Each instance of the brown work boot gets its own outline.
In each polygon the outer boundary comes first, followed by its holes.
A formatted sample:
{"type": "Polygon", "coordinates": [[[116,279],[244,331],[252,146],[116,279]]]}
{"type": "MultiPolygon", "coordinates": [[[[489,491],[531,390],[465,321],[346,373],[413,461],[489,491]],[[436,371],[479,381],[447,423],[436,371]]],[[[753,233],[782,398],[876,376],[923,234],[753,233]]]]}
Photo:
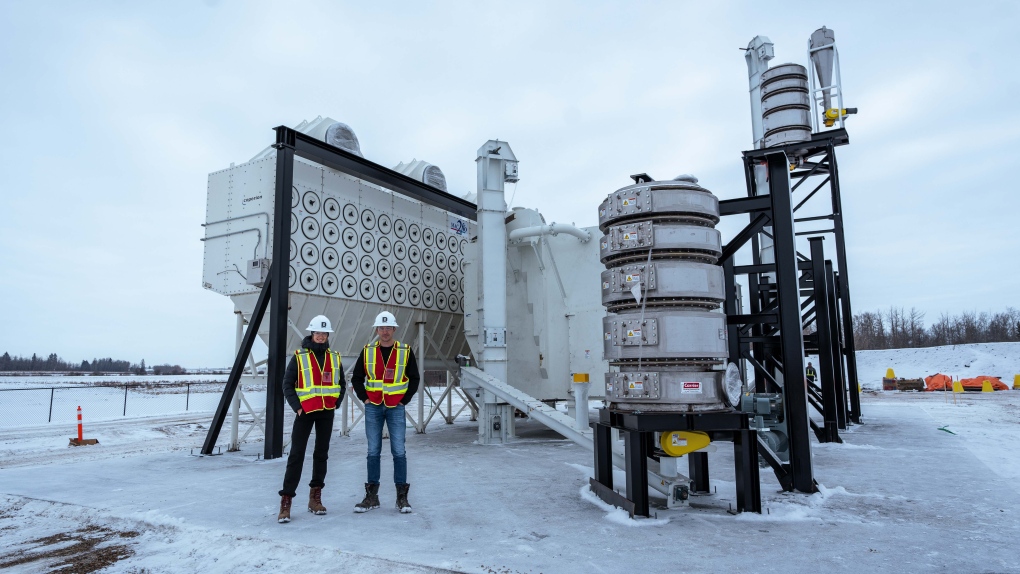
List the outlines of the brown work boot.
{"type": "Polygon", "coordinates": [[[412,508],[408,501],[409,484],[404,483],[402,484],[396,484],[397,497],[396,502],[396,506],[401,513],[412,513],[412,508]]]}
{"type": "Polygon", "coordinates": [[[311,512],[316,515],[326,515],[327,510],[321,503],[321,495],[322,487],[311,487],[310,491],[308,507],[309,512],[311,512]]]}
{"type": "Polygon", "coordinates": [[[354,511],[356,513],[363,513],[369,510],[379,508],[380,504],[378,496],[379,484],[377,483],[365,483],[366,495],[362,502],[356,504],[354,511]]]}
{"type": "Polygon", "coordinates": [[[278,516],[278,523],[288,523],[291,519],[290,514],[292,502],[292,496],[282,495],[281,496],[280,510],[278,516]]]}

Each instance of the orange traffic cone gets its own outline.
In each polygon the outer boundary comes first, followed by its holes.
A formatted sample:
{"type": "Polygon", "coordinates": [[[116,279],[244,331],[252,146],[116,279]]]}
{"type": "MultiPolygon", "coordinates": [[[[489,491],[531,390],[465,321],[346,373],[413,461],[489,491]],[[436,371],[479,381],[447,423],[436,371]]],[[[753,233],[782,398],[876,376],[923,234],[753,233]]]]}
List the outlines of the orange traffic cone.
{"type": "Polygon", "coordinates": [[[77,438],[71,438],[69,446],[78,446],[99,444],[97,439],[83,439],[82,410],[80,406],[77,407],[77,438]]]}

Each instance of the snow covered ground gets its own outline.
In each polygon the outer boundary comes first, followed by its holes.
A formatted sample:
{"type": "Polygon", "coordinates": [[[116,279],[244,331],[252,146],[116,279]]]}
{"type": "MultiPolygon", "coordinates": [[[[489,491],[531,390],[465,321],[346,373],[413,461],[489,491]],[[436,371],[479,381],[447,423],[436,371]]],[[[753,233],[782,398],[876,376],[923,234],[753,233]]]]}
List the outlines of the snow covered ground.
{"type": "MultiPolygon", "coordinates": [[[[82,407],[84,420],[90,422],[111,420],[121,418],[195,412],[212,412],[218,403],[227,376],[184,376],[66,377],[58,376],[36,377],[0,377],[0,405],[17,405],[18,409],[7,409],[0,413],[0,427],[20,427],[48,423],[76,423],[78,406],[82,407]]],[[[249,393],[250,400],[258,403],[260,409],[264,404],[264,385],[259,387],[263,392],[249,393]]]]}
{"type": "MultiPolygon", "coordinates": [[[[68,448],[72,425],[0,428],[0,570],[43,573],[71,563],[80,571],[129,572],[248,572],[300,566],[302,570],[340,572],[477,572],[481,573],[660,572],[1019,572],[1020,502],[1020,392],[950,394],[866,392],[862,396],[864,423],[843,433],[845,444],[813,444],[814,472],[821,491],[813,495],[782,493],[768,468],[761,471],[764,514],[728,515],[734,497],[732,451],[725,442],[709,456],[714,494],[692,498],[690,506],[676,510],[657,509],[655,518],[634,520],[596,499],[586,488],[592,469],[591,453],[532,421],[517,422],[517,441],[503,446],[474,445],[478,428],[463,415],[453,425],[431,424],[426,435],[408,434],[410,500],[416,512],[406,516],[395,511],[393,488],[383,484],[381,509],[357,516],[350,511],[363,494],[365,439],[359,427],[349,437],[333,436],[323,501],[330,513],[320,517],[303,512],[305,491],[302,485],[291,524],[275,523],[285,459],[262,460],[260,442],[245,444],[239,452],[207,457],[193,456],[205,435],[208,413],[120,419],[93,424],[85,434],[101,440],[95,447],[68,448]]],[[[882,352],[889,366],[904,368],[917,358],[882,352]]],[[[861,364],[877,368],[879,361],[861,356],[861,364]]],[[[391,467],[384,451],[384,484],[391,467]]],[[[309,480],[309,452],[303,482],[309,480]]]]}
{"type": "Polygon", "coordinates": [[[858,351],[857,358],[859,376],[863,389],[881,389],[881,381],[888,368],[893,368],[897,377],[910,378],[922,378],[938,373],[950,375],[956,378],[970,378],[984,375],[998,377],[1011,388],[1014,375],[1020,374],[1020,342],[988,343],[924,348],[869,351],[858,351]]]}

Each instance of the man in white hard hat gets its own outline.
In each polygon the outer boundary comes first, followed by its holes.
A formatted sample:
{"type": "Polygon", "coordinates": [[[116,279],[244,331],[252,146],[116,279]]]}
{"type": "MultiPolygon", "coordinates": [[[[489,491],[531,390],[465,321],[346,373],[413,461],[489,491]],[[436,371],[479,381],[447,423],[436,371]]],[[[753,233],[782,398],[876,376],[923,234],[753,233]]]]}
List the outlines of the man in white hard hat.
{"type": "Polygon", "coordinates": [[[388,427],[397,498],[396,507],[402,513],[410,513],[412,509],[408,501],[407,466],[405,448],[405,405],[409,403],[417,390],[420,378],[414,353],[409,346],[393,339],[397,325],[395,317],[390,312],[382,312],[376,318],[374,325],[378,340],[366,346],[354,367],[352,382],[355,393],[365,404],[365,424],[368,445],[366,495],[363,501],[355,505],[355,512],[360,513],[379,507],[380,465],[383,423],[388,427]]]}
{"type": "Polygon", "coordinates": [[[314,426],[316,436],[313,454],[313,462],[308,509],[312,514],[325,515],[326,510],[321,501],[321,494],[327,469],[329,443],[333,426],[335,408],[342,400],[345,389],[345,379],[340,354],[329,349],[328,338],[333,331],[329,319],[322,314],[313,318],[306,330],[312,332],[302,340],[302,348],[296,351],[288,365],[283,382],[284,397],[297,415],[294,421],[291,439],[291,447],[282,488],[279,492],[282,500],[277,522],[285,523],[290,521],[290,509],[301,475],[308,440],[314,426]]]}

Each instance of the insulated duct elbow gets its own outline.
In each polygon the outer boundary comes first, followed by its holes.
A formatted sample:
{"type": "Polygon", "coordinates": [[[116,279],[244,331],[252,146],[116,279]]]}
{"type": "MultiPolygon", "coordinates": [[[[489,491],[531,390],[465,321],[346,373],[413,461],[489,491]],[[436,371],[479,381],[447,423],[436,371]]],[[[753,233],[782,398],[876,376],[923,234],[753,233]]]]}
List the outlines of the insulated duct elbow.
{"type": "Polygon", "coordinates": [[[445,175],[439,167],[424,161],[414,159],[406,163],[402,162],[393,168],[395,171],[440,190],[444,191],[448,191],[445,175]]]}
{"type": "Polygon", "coordinates": [[[554,222],[548,225],[527,227],[513,230],[509,233],[508,238],[512,241],[518,241],[525,238],[546,235],[556,235],[563,233],[576,237],[583,243],[587,243],[591,238],[591,232],[577,228],[574,225],[562,224],[554,222]]]}
{"type": "Polygon", "coordinates": [[[350,126],[341,122],[336,122],[328,126],[326,130],[323,138],[325,142],[335,147],[343,149],[360,157],[364,157],[360,149],[360,144],[357,137],[350,126]]]}

